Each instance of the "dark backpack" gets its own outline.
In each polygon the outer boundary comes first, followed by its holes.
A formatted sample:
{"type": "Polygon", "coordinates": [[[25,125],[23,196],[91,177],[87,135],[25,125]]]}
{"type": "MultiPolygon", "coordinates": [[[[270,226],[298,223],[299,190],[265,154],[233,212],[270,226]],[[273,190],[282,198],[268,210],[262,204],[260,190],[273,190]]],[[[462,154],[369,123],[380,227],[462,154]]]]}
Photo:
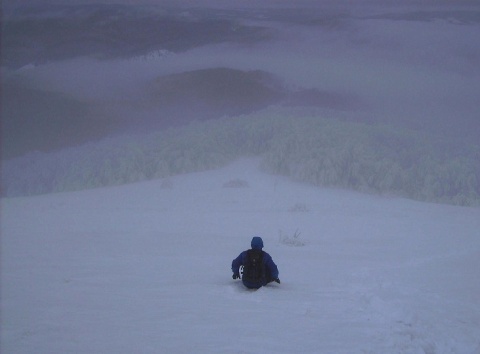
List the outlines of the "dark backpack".
{"type": "Polygon", "coordinates": [[[251,249],[247,251],[247,255],[243,269],[242,279],[254,283],[264,283],[266,276],[266,271],[265,267],[263,263],[263,254],[262,250],[255,249],[251,249]]]}

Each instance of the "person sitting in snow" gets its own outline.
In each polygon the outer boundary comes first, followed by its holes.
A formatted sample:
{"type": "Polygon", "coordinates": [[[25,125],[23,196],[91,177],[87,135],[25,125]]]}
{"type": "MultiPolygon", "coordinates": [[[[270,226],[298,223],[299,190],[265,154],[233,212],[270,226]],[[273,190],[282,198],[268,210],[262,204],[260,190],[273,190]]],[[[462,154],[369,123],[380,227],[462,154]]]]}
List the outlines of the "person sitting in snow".
{"type": "Polygon", "coordinates": [[[243,266],[242,279],[243,284],[248,288],[253,289],[257,289],[273,281],[280,283],[277,265],[273,262],[272,257],[266,252],[262,250],[263,246],[263,241],[261,237],[256,236],[252,238],[251,245],[251,249],[242,252],[237,258],[232,261],[232,265],[233,279],[240,279],[240,267],[243,266]]]}

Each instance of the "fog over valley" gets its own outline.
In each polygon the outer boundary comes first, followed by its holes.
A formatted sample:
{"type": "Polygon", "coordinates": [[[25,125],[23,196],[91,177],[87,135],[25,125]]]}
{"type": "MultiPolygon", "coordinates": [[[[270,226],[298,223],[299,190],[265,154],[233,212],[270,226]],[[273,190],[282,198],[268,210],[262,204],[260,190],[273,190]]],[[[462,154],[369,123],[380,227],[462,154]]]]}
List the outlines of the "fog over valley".
{"type": "Polygon", "coordinates": [[[25,195],[129,182],[215,167],[243,155],[262,155],[267,171],[287,175],[314,184],[399,195],[424,200],[476,206],[480,195],[479,139],[480,133],[480,7],[471,2],[409,2],[399,5],[394,2],[283,2],[252,3],[214,2],[201,3],[177,2],[146,3],[142,5],[85,2],[54,4],[14,2],[4,3],[2,37],[2,188],[4,195],[25,195]],[[241,131],[243,143],[224,138],[228,146],[215,144],[220,134],[239,136],[241,131]],[[135,164],[124,150],[143,156],[144,165],[135,164]],[[328,128],[340,135],[335,139],[321,140],[328,128]],[[105,162],[111,165],[110,177],[105,176],[105,162]],[[192,136],[203,130],[202,139],[192,136]],[[83,176],[71,171],[82,170],[83,176]]]}

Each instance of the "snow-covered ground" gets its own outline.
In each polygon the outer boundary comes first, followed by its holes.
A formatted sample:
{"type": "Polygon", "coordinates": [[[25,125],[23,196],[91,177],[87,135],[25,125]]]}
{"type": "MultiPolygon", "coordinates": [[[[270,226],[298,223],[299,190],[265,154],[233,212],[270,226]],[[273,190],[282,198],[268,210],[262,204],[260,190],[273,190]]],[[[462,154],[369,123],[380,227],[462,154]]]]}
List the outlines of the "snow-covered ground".
{"type": "Polygon", "coordinates": [[[421,203],[409,200],[365,195],[346,191],[316,188],[260,172],[257,159],[244,159],[219,170],[176,176],[169,179],[87,191],[1,200],[1,353],[15,353],[480,353],[480,209],[421,203]],[[230,261],[247,248],[253,235],[263,236],[265,247],[279,267],[281,282],[251,292],[231,278],[230,261]],[[226,185],[242,185],[241,180],[249,186],[233,188],[226,185]]]}

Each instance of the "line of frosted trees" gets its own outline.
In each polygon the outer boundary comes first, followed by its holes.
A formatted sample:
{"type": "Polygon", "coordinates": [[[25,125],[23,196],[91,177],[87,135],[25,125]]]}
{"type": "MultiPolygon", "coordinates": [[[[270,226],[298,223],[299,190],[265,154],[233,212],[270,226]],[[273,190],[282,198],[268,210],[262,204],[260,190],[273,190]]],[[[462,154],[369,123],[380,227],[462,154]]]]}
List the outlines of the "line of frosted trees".
{"type": "Polygon", "coordinates": [[[289,176],[297,180],[321,186],[340,187],[372,193],[391,194],[420,200],[465,205],[480,205],[480,154],[479,147],[451,141],[417,132],[409,131],[382,125],[371,125],[342,120],[325,118],[318,115],[300,115],[296,111],[272,108],[251,115],[192,124],[186,126],[152,133],[147,136],[125,136],[108,138],[98,142],[47,154],[38,152],[4,162],[2,170],[2,195],[7,196],[27,195],[76,190],[122,184],[220,167],[241,156],[262,156],[262,168],[269,172],[289,176]]]}

